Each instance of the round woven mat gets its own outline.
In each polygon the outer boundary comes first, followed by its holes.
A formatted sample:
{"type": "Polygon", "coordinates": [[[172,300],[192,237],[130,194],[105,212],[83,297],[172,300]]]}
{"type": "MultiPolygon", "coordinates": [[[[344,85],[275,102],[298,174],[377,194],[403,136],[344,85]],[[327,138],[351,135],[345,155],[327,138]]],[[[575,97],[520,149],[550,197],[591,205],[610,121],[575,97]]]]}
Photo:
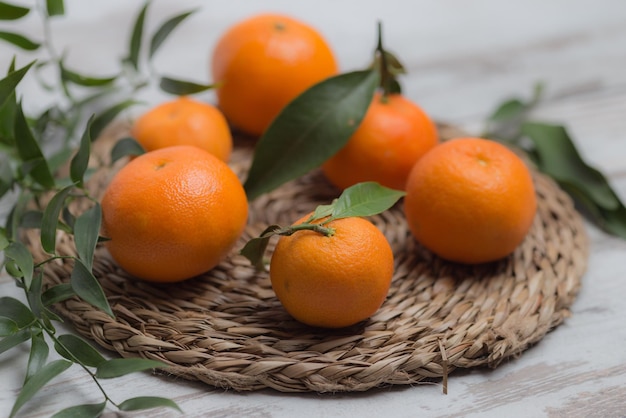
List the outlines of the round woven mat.
{"type": "MultiPolygon", "coordinates": [[[[211,272],[181,283],[160,286],[132,279],[113,262],[104,248],[98,248],[93,271],[104,287],[116,319],[75,298],[56,305],[56,309],[75,326],[77,332],[124,357],[139,356],[163,361],[171,366],[162,372],[238,391],[272,388],[284,392],[314,391],[319,392],[361,391],[384,385],[405,385],[432,378],[445,378],[453,369],[497,365],[506,358],[520,354],[566,318],[580,286],[588,258],[586,230],[569,197],[545,176],[534,172],[539,211],[528,237],[512,256],[495,263],[468,267],[443,261],[421,248],[408,232],[400,204],[371,220],[386,234],[395,255],[395,272],[387,300],[373,318],[342,330],[317,329],[300,324],[288,315],[273,293],[267,273],[257,273],[238,252],[248,238],[258,235],[268,223],[289,224],[321,203],[329,203],[339,193],[316,171],[251,202],[249,226],[230,256],[211,272]]],[[[69,281],[72,263],[64,259],[46,268],[45,286],[69,281]]],[[[240,140],[230,164],[242,176],[250,162],[252,143],[240,140]]],[[[90,183],[95,193],[101,192],[115,169],[101,168],[90,183]]],[[[30,231],[26,238],[36,259],[44,259],[37,231],[30,231]]],[[[58,238],[59,254],[75,254],[72,237],[62,234],[58,238]]],[[[113,140],[97,140],[97,152],[105,162],[113,140]]],[[[443,137],[455,135],[442,129],[443,137]]]]}

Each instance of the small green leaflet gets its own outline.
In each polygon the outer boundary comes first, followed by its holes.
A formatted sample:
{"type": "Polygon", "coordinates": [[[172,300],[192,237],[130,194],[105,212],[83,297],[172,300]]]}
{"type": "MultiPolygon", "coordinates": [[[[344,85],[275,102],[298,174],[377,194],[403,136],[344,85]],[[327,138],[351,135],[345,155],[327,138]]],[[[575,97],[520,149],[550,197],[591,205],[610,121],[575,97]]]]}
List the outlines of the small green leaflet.
{"type": "Polygon", "coordinates": [[[0,80],[0,106],[4,105],[5,102],[14,94],[16,87],[22,79],[26,73],[35,62],[35,60],[27,65],[18,70],[10,71],[8,75],[4,78],[0,80]]]}
{"type": "Polygon", "coordinates": [[[48,16],[52,17],[53,16],[57,16],[64,15],[65,11],[64,5],[64,1],[62,0],[46,0],[46,8],[48,16]]]}
{"type": "Polygon", "coordinates": [[[47,360],[49,352],[49,348],[42,333],[38,332],[39,333],[33,333],[31,340],[31,346],[26,375],[25,382],[29,380],[33,376],[40,371],[45,364],[47,360]]]}
{"type": "Polygon", "coordinates": [[[111,152],[111,163],[114,163],[120,159],[127,156],[137,156],[145,153],[144,148],[133,138],[127,137],[121,139],[115,143],[111,152]]]}
{"type": "Polygon", "coordinates": [[[0,337],[5,337],[17,333],[19,329],[16,323],[12,319],[0,316],[0,337]]]}
{"type": "Polygon", "coordinates": [[[148,57],[151,59],[157,51],[161,45],[167,38],[174,29],[188,17],[197,10],[193,10],[178,15],[171,18],[164,22],[157,30],[151,38],[148,57]]]}
{"type": "Polygon", "coordinates": [[[319,166],[343,147],[360,124],[370,104],[379,81],[379,74],[374,69],[341,74],[327,79],[311,87],[287,105],[271,124],[259,140],[256,147],[251,167],[244,185],[248,197],[251,201],[264,193],[268,192],[288,181],[296,178],[319,166]]]}
{"type": "Polygon", "coordinates": [[[126,400],[119,404],[119,409],[123,411],[130,411],[141,410],[159,407],[166,407],[177,410],[182,413],[182,411],[178,405],[173,401],[167,398],[148,396],[142,397],[137,397],[126,400]]]}
{"type": "Polygon", "coordinates": [[[117,78],[117,76],[105,77],[95,77],[83,75],[76,72],[68,69],[62,61],[59,64],[60,67],[61,77],[64,81],[72,83],[80,86],[87,87],[100,87],[108,85],[113,83],[117,78]]]}
{"type": "Polygon", "coordinates": [[[96,375],[96,377],[104,379],[109,378],[114,378],[126,375],[131,373],[159,368],[167,367],[166,364],[158,361],[140,358],[116,358],[114,359],[108,360],[98,365],[96,375]]]}
{"type": "Polygon", "coordinates": [[[53,415],[52,418],[96,418],[100,417],[106,406],[106,401],[96,404],[85,404],[69,407],[58,412],[53,415]]]}
{"type": "Polygon", "coordinates": [[[21,407],[29,400],[44,386],[51,380],[69,368],[73,363],[66,360],[57,360],[51,362],[44,366],[35,374],[28,379],[22,388],[14,404],[9,417],[14,417],[21,407]]]}
{"type": "Polygon", "coordinates": [[[372,216],[382,212],[390,208],[401,198],[407,193],[400,191],[387,188],[375,182],[363,182],[355,185],[345,190],[333,204],[330,218],[334,220],[349,217],[363,217],[372,216]]]}
{"type": "Polygon", "coordinates": [[[159,86],[162,91],[172,94],[181,96],[184,95],[189,95],[197,93],[211,89],[216,87],[216,84],[209,84],[205,85],[187,81],[175,79],[167,77],[162,77],[159,86]]]}
{"type": "Polygon", "coordinates": [[[93,274],[80,259],[76,259],[70,278],[70,282],[73,290],[81,299],[102,310],[110,316],[114,318],[114,315],[102,288],[100,284],[93,274]]]}
{"type": "Polygon", "coordinates": [[[92,140],[96,140],[100,135],[105,128],[114,120],[116,116],[124,110],[140,102],[131,99],[127,99],[103,111],[95,116],[91,124],[90,133],[92,140]]]}
{"type": "Polygon", "coordinates": [[[95,249],[98,242],[102,213],[100,204],[96,202],[94,206],[82,213],[76,220],[74,227],[74,231],[75,245],[78,253],[78,257],[84,262],[86,267],[91,270],[92,266],[95,249]]]}
{"type": "Polygon", "coordinates": [[[79,149],[78,151],[71,160],[70,165],[70,179],[80,187],[82,187],[84,179],[84,175],[88,167],[89,159],[91,151],[91,126],[93,119],[93,115],[88,121],[80,142],[79,149]]]}
{"type": "Polygon", "coordinates": [[[19,268],[24,280],[24,285],[27,291],[30,288],[33,278],[34,261],[32,255],[25,245],[18,241],[12,241],[8,247],[4,249],[4,254],[6,258],[14,261],[19,268]]]}
{"type": "Polygon", "coordinates": [[[65,200],[73,188],[75,186],[71,185],[62,189],[54,195],[44,210],[42,221],[40,238],[43,249],[50,254],[54,254],[56,245],[56,234],[59,221],[59,216],[64,206],[65,200]]]}
{"type": "Polygon", "coordinates": [[[21,18],[28,14],[30,10],[29,8],[23,7],[0,1],[0,20],[16,20],[21,18]]]}
{"type": "Polygon", "coordinates": [[[253,238],[247,242],[240,252],[240,254],[246,257],[254,265],[256,269],[260,271],[265,268],[263,257],[268,244],[271,237],[275,235],[282,228],[278,225],[270,225],[257,237],[253,238]]]}
{"type": "Polygon", "coordinates": [[[101,354],[90,345],[82,339],[72,334],[65,334],[57,337],[58,343],[55,344],[55,350],[62,356],[71,361],[76,362],[76,360],[82,364],[91,367],[97,367],[107,361],[101,354]]]}
{"type": "Polygon", "coordinates": [[[0,31],[0,39],[12,44],[24,50],[29,51],[33,51],[39,48],[41,44],[30,39],[20,34],[16,33],[8,32],[4,31],[0,31]]]}
{"type": "Polygon", "coordinates": [[[148,6],[150,5],[149,1],[146,1],[144,5],[140,11],[135,21],[132,32],[129,45],[129,50],[127,60],[132,66],[137,71],[139,67],[139,62],[140,50],[142,42],[144,25],[145,18],[148,6]]]}
{"type": "Polygon", "coordinates": [[[29,170],[29,175],[38,183],[47,188],[54,188],[55,182],[46,160],[37,141],[29,127],[25,117],[20,102],[16,109],[14,127],[15,136],[21,140],[15,142],[19,155],[24,164],[32,163],[32,165],[29,170]]]}

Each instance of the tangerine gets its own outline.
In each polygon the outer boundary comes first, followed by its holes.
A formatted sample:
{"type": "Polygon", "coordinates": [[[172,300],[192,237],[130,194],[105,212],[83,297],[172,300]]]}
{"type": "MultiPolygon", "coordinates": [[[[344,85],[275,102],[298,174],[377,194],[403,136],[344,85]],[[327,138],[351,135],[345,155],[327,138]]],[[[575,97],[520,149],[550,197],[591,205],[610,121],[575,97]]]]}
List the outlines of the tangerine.
{"type": "Polygon", "coordinates": [[[224,161],[228,161],[233,145],[231,133],[226,119],[219,109],[207,103],[200,102],[185,96],[181,96],[175,99],[156,106],[140,116],[134,123],[131,129],[131,134],[142,146],[147,151],[151,151],[169,146],[182,145],[194,145],[207,151],[224,161]]]}
{"type": "Polygon", "coordinates": [[[536,196],[530,171],[521,158],[505,146],[494,141],[478,138],[459,138],[445,142],[431,150],[416,163],[409,176],[404,204],[404,209],[409,228],[415,238],[427,248],[444,259],[457,262],[472,264],[494,261],[512,253],[525,238],[534,220],[536,211],[536,196]]]}
{"type": "MultiPolygon", "coordinates": [[[[388,242],[380,230],[370,222],[362,218],[350,217],[331,221],[323,226],[334,229],[334,235],[328,236],[309,230],[298,231],[289,236],[281,236],[272,255],[270,265],[270,279],[275,293],[287,312],[300,322],[313,326],[331,328],[339,328],[352,325],[368,318],[378,310],[384,301],[388,292],[393,274],[394,262],[392,251],[388,242]]],[[[310,216],[306,216],[295,224],[300,224],[310,216]]]]}
{"type": "Polygon", "coordinates": [[[124,270],[141,279],[157,282],[173,282],[187,279],[214,268],[230,250],[242,233],[247,220],[248,208],[246,196],[238,177],[224,162],[211,154],[196,147],[181,145],[148,152],[132,160],[115,175],[107,187],[101,201],[103,217],[103,234],[110,239],[105,244],[111,256],[124,270]]]}
{"type": "Polygon", "coordinates": [[[212,54],[211,69],[213,80],[220,85],[216,91],[219,106],[231,123],[248,134],[260,136],[282,109],[287,104],[305,90],[320,81],[338,72],[338,66],[332,51],[326,41],[317,30],[301,21],[284,15],[274,14],[262,14],[251,17],[236,24],[224,33],[218,41],[212,54]]]}
{"type": "Polygon", "coordinates": [[[344,147],[322,165],[323,174],[338,188],[343,189],[360,182],[375,181],[382,185],[393,189],[404,190],[409,172],[418,159],[438,143],[438,133],[435,125],[427,114],[417,105],[400,94],[382,95],[377,92],[362,122],[344,147]]]}

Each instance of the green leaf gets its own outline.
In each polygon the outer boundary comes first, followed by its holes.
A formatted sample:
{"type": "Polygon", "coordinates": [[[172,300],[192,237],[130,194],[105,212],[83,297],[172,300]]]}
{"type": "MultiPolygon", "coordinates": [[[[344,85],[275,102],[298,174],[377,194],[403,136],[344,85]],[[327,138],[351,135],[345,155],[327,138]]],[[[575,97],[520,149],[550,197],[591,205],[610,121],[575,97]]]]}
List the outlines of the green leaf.
{"type": "Polygon", "coordinates": [[[21,190],[17,200],[10,212],[6,224],[6,229],[5,233],[8,238],[18,242],[19,239],[19,228],[23,217],[26,211],[27,205],[31,202],[32,198],[32,193],[27,190],[21,190]]]}
{"type": "Polygon", "coordinates": [[[215,88],[218,84],[200,84],[188,81],[180,80],[166,77],[162,77],[159,84],[160,89],[164,92],[176,95],[189,95],[215,88]]]}
{"type": "Polygon", "coordinates": [[[33,279],[33,275],[34,263],[32,255],[25,245],[18,241],[12,241],[4,251],[5,253],[5,257],[14,261],[19,268],[23,276],[25,288],[29,289],[33,279]]]}
{"type": "Polygon", "coordinates": [[[168,366],[166,364],[158,361],[140,358],[117,358],[115,359],[108,360],[101,364],[97,368],[96,377],[101,379],[114,378],[137,372],[157,368],[168,366]]]}
{"type": "MultiPolygon", "coordinates": [[[[11,92],[0,107],[0,142],[11,146],[15,145],[14,123],[17,106],[17,103],[15,91],[11,92]]],[[[2,164],[3,168],[9,169],[8,164],[2,164]]]]}
{"type": "Polygon", "coordinates": [[[18,345],[28,340],[31,336],[31,331],[27,329],[23,329],[15,333],[3,338],[0,342],[0,354],[1,354],[18,345]]]}
{"type": "Polygon", "coordinates": [[[378,73],[373,70],[345,73],[325,80],[308,89],[285,107],[258,141],[252,164],[244,186],[250,200],[308,172],[320,165],[343,147],[360,124],[370,104],[379,79],[378,73]]]}
{"type": "Polygon", "coordinates": [[[102,288],[97,280],[91,272],[80,259],[76,259],[70,278],[70,281],[72,288],[77,295],[85,301],[107,313],[109,316],[114,317],[114,315],[102,288]]]}
{"type": "Polygon", "coordinates": [[[108,85],[114,82],[117,78],[117,76],[107,77],[95,77],[82,75],[76,72],[67,69],[63,63],[59,63],[60,67],[61,76],[64,81],[68,82],[85,87],[100,87],[108,85]]]}
{"type": "Polygon", "coordinates": [[[311,215],[307,222],[311,222],[312,220],[325,218],[326,217],[331,216],[334,210],[337,200],[338,199],[334,199],[332,203],[328,205],[321,205],[317,206],[313,213],[311,215]]]}
{"type": "Polygon", "coordinates": [[[18,70],[10,71],[8,75],[4,78],[0,80],[0,105],[4,105],[7,100],[14,95],[15,89],[26,73],[35,62],[35,60],[27,65],[18,70]]]}
{"type": "Polygon", "coordinates": [[[93,119],[93,115],[88,121],[80,142],[79,150],[71,160],[70,167],[70,179],[80,187],[82,187],[84,179],[84,175],[88,167],[89,159],[91,151],[91,126],[93,119]]]}
{"type": "Polygon", "coordinates": [[[102,355],[83,339],[71,334],[59,335],[58,340],[61,344],[55,344],[55,348],[58,353],[67,359],[75,362],[77,361],[86,366],[93,367],[97,367],[107,361],[102,355]]]}
{"type": "Polygon", "coordinates": [[[46,188],[53,188],[55,185],[54,179],[37,141],[34,137],[29,127],[25,117],[20,102],[16,109],[14,130],[16,138],[16,146],[20,157],[24,163],[32,162],[33,166],[29,171],[31,178],[46,188]]]}
{"type": "Polygon", "coordinates": [[[28,287],[25,286],[27,290],[26,294],[30,308],[34,316],[40,318],[44,309],[43,305],[41,301],[41,296],[43,280],[43,271],[39,268],[33,276],[32,284],[28,287]]]}
{"type": "Polygon", "coordinates": [[[175,28],[190,15],[196,11],[192,10],[173,17],[164,22],[157,30],[150,40],[149,56],[150,60],[161,45],[175,28]]]}
{"type": "Polygon", "coordinates": [[[127,137],[119,140],[113,147],[111,153],[111,163],[114,163],[120,159],[127,156],[137,156],[145,153],[144,148],[133,138],[127,137]]]}
{"type": "Polygon", "coordinates": [[[75,185],[70,185],[62,189],[54,195],[44,210],[42,221],[40,238],[43,249],[50,254],[54,254],[56,245],[56,234],[59,221],[59,216],[63,207],[64,207],[65,200],[75,185]]]}
{"type": "Polygon", "coordinates": [[[0,337],[5,337],[17,333],[19,329],[17,323],[11,319],[9,318],[4,317],[0,317],[0,337]]]}
{"type": "Polygon", "coordinates": [[[145,18],[148,6],[149,6],[150,2],[146,1],[144,5],[140,11],[136,19],[134,24],[130,41],[129,46],[129,51],[128,55],[127,60],[132,66],[137,71],[139,67],[139,58],[143,35],[143,31],[145,18]]]}
{"type": "Polygon", "coordinates": [[[246,257],[259,271],[263,271],[265,269],[265,265],[263,261],[263,257],[270,239],[274,234],[282,228],[278,225],[270,225],[261,233],[259,237],[256,237],[249,240],[240,251],[240,254],[246,257]]]}
{"type": "Polygon", "coordinates": [[[8,247],[10,243],[6,229],[0,227],[0,251],[2,251],[7,247],[8,247]]]}
{"type": "Polygon", "coordinates": [[[19,6],[4,2],[0,2],[0,20],[15,20],[19,19],[23,17],[29,13],[30,9],[25,7],[19,6]]]}
{"type": "Polygon", "coordinates": [[[10,413],[10,417],[13,417],[24,404],[29,400],[44,386],[55,377],[62,373],[70,367],[72,363],[65,360],[57,360],[47,364],[43,367],[25,383],[16,400],[10,413]]]}
{"type": "Polygon", "coordinates": [[[616,209],[620,203],[603,174],[594,168],[587,165],[583,160],[566,130],[563,126],[528,122],[523,124],[522,131],[532,141],[538,156],[539,169],[556,180],[576,185],[598,205],[605,209],[616,209]]]}
{"type": "Polygon", "coordinates": [[[36,319],[28,307],[18,300],[11,297],[6,296],[0,298],[0,316],[8,318],[14,321],[18,326],[21,329],[28,327],[36,321],[36,319]]]}
{"type": "Polygon", "coordinates": [[[0,31],[0,39],[10,43],[24,50],[33,51],[39,48],[41,44],[33,41],[26,37],[20,34],[10,32],[0,31]]]}
{"type": "Polygon", "coordinates": [[[95,205],[79,216],[76,220],[74,228],[74,235],[77,252],[80,259],[84,262],[86,267],[91,271],[94,253],[98,240],[102,215],[101,205],[97,202],[95,205]]]}
{"type": "Polygon", "coordinates": [[[106,406],[106,401],[98,404],[86,404],[74,406],[64,409],[58,412],[51,417],[54,418],[96,418],[100,417],[106,406]]]}
{"type": "Polygon", "coordinates": [[[124,101],[110,107],[99,114],[94,118],[91,124],[90,134],[93,141],[98,138],[103,130],[117,117],[117,115],[127,108],[128,108],[140,102],[130,99],[124,101]]]}
{"type": "Polygon", "coordinates": [[[46,0],[46,8],[48,16],[52,17],[53,16],[57,16],[64,15],[65,11],[64,4],[63,0],[46,0]]]}
{"type": "Polygon", "coordinates": [[[42,294],[42,302],[44,306],[50,306],[54,304],[68,299],[76,295],[76,294],[69,283],[62,283],[49,288],[42,294]]]}
{"type": "Polygon", "coordinates": [[[49,348],[42,333],[38,332],[39,333],[33,333],[31,341],[31,346],[25,380],[26,383],[32,376],[37,374],[46,363],[49,352],[49,348]]]}
{"type": "Polygon", "coordinates": [[[495,121],[500,122],[514,120],[523,117],[528,109],[527,104],[516,98],[515,99],[511,99],[504,102],[489,116],[489,121],[495,121]]]}
{"type": "Polygon", "coordinates": [[[335,203],[331,216],[332,219],[337,219],[349,217],[363,217],[372,216],[383,212],[391,207],[401,198],[407,193],[403,191],[394,190],[383,186],[375,182],[362,182],[354,185],[344,190],[335,203]]]}
{"type": "Polygon", "coordinates": [[[123,411],[130,411],[141,410],[159,407],[166,407],[174,409],[182,413],[182,411],[178,405],[173,401],[169,399],[165,398],[148,396],[142,397],[137,397],[126,400],[119,404],[119,409],[123,411]]]}

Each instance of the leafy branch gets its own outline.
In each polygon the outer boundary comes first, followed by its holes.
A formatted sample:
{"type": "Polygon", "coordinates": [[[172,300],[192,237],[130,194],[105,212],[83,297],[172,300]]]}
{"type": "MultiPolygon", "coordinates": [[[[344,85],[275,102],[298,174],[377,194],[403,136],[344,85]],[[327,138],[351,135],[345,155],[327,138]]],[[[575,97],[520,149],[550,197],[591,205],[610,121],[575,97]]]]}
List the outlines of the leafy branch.
{"type": "MultiPolygon", "coordinates": [[[[113,401],[100,384],[99,379],[113,378],[138,371],[168,367],[164,363],[140,358],[107,360],[87,342],[74,335],[57,335],[54,323],[63,321],[52,310],[53,305],[71,298],[80,298],[113,317],[114,313],[101,286],[92,271],[94,254],[97,244],[104,238],[99,235],[102,214],[99,203],[91,196],[85,185],[91,173],[89,162],[92,141],[122,112],[137,103],[132,97],[139,90],[150,84],[154,71],[147,75],[142,71],[177,26],[194,12],[190,11],[168,19],[160,25],[151,37],[147,54],[143,50],[144,23],[150,2],[145,2],[132,29],[127,56],[115,76],[93,76],[80,73],[68,66],[64,56],[57,53],[50,31],[50,19],[66,13],[63,0],[48,0],[37,3],[46,39],[42,42],[34,41],[21,34],[0,31],[0,42],[7,42],[20,49],[30,51],[42,49],[46,57],[18,68],[14,57],[5,77],[0,80],[0,199],[11,199],[12,207],[4,226],[0,228],[0,250],[4,255],[2,266],[24,292],[26,304],[13,297],[0,297],[0,354],[29,340],[30,352],[23,385],[10,413],[11,418],[46,384],[75,364],[88,373],[103,396],[102,403],[73,406],[60,412],[54,416],[99,416],[109,403],[121,410],[136,410],[163,406],[179,410],[178,405],[169,399],[151,396],[134,398],[119,402],[113,401]],[[34,118],[26,115],[16,92],[20,83],[29,71],[38,76],[44,68],[52,69],[55,75],[52,81],[39,78],[42,87],[60,95],[59,102],[34,118]],[[43,278],[48,265],[58,259],[69,259],[74,263],[69,282],[48,287],[44,287],[43,278]],[[39,229],[40,245],[46,255],[44,260],[36,260],[21,239],[24,229],[39,229]],[[56,240],[58,230],[74,236],[77,256],[58,254],[56,240]],[[88,209],[81,213],[74,213],[73,204],[80,201],[87,204],[88,209]],[[49,361],[50,344],[63,359],[49,361]],[[63,177],[58,169],[69,163],[69,174],[63,177]],[[55,148],[44,147],[50,139],[55,148]]],[[[29,14],[29,8],[0,1],[0,20],[18,20],[29,14]]],[[[142,151],[130,140],[121,141],[111,158],[142,151]]],[[[189,92],[188,82],[168,79],[168,91],[175,93],[183,87],[189,92]]]]}

